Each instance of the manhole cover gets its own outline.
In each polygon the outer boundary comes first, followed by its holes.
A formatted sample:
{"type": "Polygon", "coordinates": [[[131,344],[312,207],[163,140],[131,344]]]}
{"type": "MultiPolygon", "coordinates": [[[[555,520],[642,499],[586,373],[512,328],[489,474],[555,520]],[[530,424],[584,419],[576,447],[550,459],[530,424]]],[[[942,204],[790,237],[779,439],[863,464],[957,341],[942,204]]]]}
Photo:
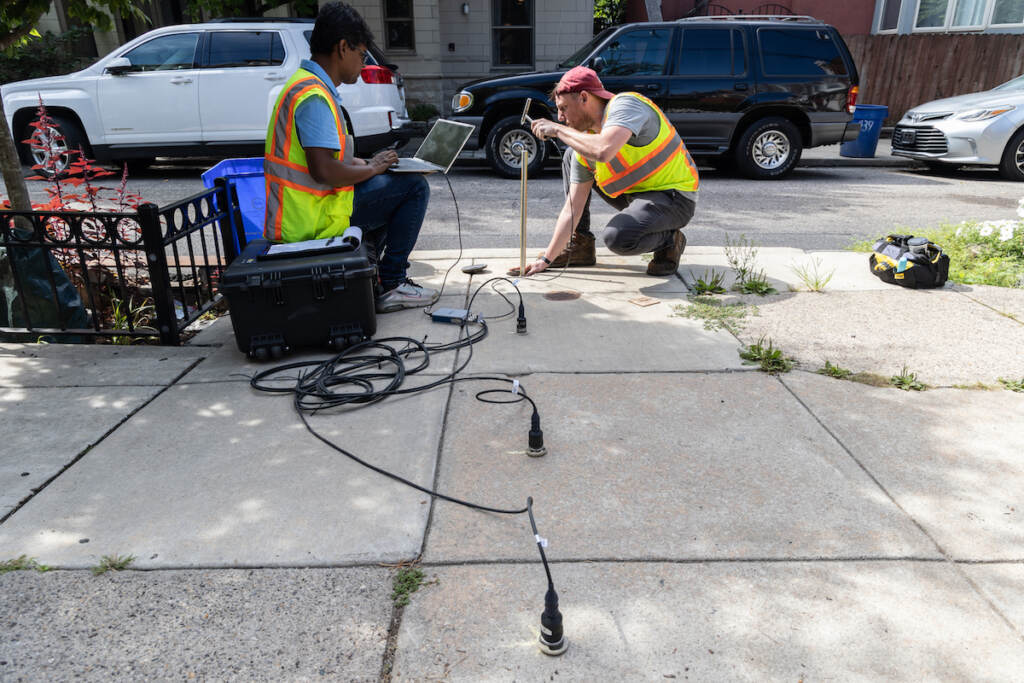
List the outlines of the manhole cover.
{"type": "Polygon", "coordinates": [[[580,298],[581,294],[575,291],[555,291],[544,294],[544,298],[553,301],[565,301],[574,300],[580,298]]]}

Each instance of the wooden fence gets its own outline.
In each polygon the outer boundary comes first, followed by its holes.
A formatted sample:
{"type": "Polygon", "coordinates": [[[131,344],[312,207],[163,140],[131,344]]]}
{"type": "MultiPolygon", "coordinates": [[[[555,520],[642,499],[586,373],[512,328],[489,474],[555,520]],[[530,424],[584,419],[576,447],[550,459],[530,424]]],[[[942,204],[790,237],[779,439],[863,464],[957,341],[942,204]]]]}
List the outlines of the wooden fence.
{"type": "Polygon", "coordinates": [[[1024,73],[1024,35],[1000,34],[922,34],[916,35],[860,35],[845,37],[858,69],[860,78],[860,93],[858,99],[860,103],[887,105],[890,111],[885,125],[892,125],[914,106],[937,99],[986,90],[1024,73]]]}

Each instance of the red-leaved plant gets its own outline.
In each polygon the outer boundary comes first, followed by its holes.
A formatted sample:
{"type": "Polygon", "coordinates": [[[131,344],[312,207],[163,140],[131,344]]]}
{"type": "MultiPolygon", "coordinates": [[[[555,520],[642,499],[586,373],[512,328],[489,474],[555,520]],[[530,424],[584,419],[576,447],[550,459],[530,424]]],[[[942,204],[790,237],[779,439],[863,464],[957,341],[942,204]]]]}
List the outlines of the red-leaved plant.
{"type": "MultiPolygon", "coordinates": [[[[127,164],[122,167],[120,183],[115,187],[105,187],[94,184],[97,179],[114,176],[114,172],[97,166],[81,149],[68,149],[58,126],[49,114],[40,96],[36,119],[30,123],[34,133],[24,141],[44,161],[31,166],[32,170],[39,172],[26,180],[43,180],[51,183],[46,189],[49,201],[31,204],[34,210],[44,212],[134,212],[144,200],[141,196],[127,190],[127,164]]],[[[74,247],[51,250],[53,255],[78,289],[86,304],[96,306],[104,325],[117,323],[116,302],[134,296],[142,300],[149,283],[144,254],[135,250],[122,250],[118,256],[113,250],[91,247],[92,244],[115,240],[130,243],[139,243],[140,227],[133,218],[127,217],[116,221],[115,235],[110,235],[105,224],[99,218],[86,218],[81,223],[81,240],[69,240],[74,247]],[[93,288],[93,297],[88,296],[89,288],[93,288]]],[[[71,239],[71,226],[59,216],[52,216],[46,222],[44,228],[50,238],[57,242],[71,239]]],[[[0,206],[10,208],[10,202],[5,198],[0,206]]]]}

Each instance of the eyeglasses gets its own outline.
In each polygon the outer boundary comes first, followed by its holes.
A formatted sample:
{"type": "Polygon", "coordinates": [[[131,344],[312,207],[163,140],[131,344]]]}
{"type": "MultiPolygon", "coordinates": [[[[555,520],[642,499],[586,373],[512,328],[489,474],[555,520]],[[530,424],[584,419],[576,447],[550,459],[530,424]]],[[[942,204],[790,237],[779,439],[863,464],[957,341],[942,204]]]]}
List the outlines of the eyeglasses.
{"type": "Polygon", "coordinates": [[[368,51],[364,50],[360,50],[361,59],[363,64],[367,64],[367,63],[369,59],[369,55],[368,51]]]}

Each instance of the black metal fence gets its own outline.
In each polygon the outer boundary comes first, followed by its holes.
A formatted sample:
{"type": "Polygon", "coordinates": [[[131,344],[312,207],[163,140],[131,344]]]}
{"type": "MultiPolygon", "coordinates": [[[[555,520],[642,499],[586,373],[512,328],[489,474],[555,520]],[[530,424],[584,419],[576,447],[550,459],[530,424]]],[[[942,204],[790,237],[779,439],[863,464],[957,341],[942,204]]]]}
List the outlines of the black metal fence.
{"type": "Polygon", "coordinates": [[[0,210],[0,245],[6,252],[0,273],[0,338],[28,340],[45,337],[61,341],[106,340],[127,344],[137,339],[154,338],[164,345],[178,345],[182,330],[216,305],[223,298],[218,290],[221,273],[246,243],[235,188],[219,178],[216,186],[162,208],[150,203],[140,205],[136,212],[25,211],[0,210]]]}

